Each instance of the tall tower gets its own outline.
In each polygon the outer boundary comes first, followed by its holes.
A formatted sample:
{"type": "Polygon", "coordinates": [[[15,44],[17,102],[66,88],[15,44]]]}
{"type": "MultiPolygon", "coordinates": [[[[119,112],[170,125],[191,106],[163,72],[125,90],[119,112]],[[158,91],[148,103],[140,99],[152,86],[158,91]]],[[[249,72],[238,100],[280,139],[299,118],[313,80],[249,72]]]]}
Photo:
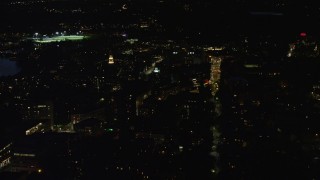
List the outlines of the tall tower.
{"type": "Polygon", "coordinates": [[[108,64],[114,64],[114,59],[112,53],[111,52],[109,53],[108,64]]]}

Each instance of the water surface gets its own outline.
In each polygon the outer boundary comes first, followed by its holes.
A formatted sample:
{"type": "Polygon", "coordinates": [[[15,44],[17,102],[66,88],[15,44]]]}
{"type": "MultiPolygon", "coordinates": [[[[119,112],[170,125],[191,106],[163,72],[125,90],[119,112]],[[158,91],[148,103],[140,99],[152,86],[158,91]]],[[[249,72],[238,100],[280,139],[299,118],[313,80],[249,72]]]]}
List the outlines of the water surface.
{"type": "Polygon", "coordinates": [[[19,66],[18,68],[17,62],[13,61],[10,60],[6,58],[1,58],[0,56],[0,77],[7,76],[11,76],[16,74],[20,72],[21,68],[19,66]]]}

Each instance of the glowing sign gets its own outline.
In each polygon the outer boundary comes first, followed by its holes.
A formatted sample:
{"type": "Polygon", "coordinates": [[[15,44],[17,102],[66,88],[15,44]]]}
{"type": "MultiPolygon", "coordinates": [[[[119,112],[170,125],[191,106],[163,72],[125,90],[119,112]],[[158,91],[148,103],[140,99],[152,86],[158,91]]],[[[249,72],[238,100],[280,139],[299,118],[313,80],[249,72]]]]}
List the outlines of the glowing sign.
{"type": "Polygon", "coordinates": [[[300,35],[302,37],[306,37],[307,35],[307,33],[303,32],[301,32],[300,35]]]}
{"type": "Polygon", "coordinates": [[[108,132],[113,132],[115,130],[111,128],[110,129],[109,127],[108,132]]]}

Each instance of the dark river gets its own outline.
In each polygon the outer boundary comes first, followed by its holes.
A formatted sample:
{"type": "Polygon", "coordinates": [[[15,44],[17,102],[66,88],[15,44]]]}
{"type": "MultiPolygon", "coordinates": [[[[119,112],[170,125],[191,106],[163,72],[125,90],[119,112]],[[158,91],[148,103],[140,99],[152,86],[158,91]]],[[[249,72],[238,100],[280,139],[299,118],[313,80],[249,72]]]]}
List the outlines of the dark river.
{"type": "Polygon", "coordinates": [[[11,61],[8,59],[0,57],[0,77],[5,76],[11,76],[16,74],[20,72],[21,68],[16,65],[18,64],[14,61],[11,61]]]}

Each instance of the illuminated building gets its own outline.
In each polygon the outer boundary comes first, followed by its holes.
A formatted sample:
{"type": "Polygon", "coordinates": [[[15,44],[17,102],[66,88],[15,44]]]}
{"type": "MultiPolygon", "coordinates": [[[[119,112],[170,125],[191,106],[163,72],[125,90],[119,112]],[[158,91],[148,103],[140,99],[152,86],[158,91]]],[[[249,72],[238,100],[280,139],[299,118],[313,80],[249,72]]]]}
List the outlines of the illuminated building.
{"type": "Polygon", "coordinates": [[[318,101],[320,101],[320,85],[313,85],[313,88],[311,94],[312,98],[318,101]]]}
{"type": "Polygon", "coordinates": [[[26,106],[26,110],[23,112],[24,116],[25,119],[32,120],[40,121],[43,120],[48,120],[46,119],[52,120],[53,118],[53,104],[49,102],[45,103],[34,103],[26,106]]]}
{"type": "Polygon", "coordinates": [[[8,143],[10,144],[6,144],[4,147],[0,147],[1,148],[0,151],[0,171],[2,170],[6,167],[11,163],[12,155],[12,143],[8,143]]]}
{"type": "Polygon", "coordinates": [[[13,143],[7,144],[4,148],[0,149],[0,171],[11,172],[39,172],[39,161],[35,153],[36,151],[37,145],[32,142],[34,141],[28,141],[30,136],[27,137],[29,138],[27,138],[22,141],[17,141],[13,143]]]}
{"type": "Polygon", "coordinates": [[[102,109],[99,109],[89,112],[82,114],[75,114],[71,115],[71,122],[74,124],[80,123],[81,121],[92,118],[98,119],[102,121],[106,119],[106,110],[104,108],[100,108],[102,109]]]}
{"type": "Polygon", "coordinates": [[[103,126],[102,128],[103,122],[102,124],[101,120],[95,118],[91,118],[82,121],[74,125],[74,128],[76,132],[83,133],[87,135],[94,135],[100,132],[103,132],[103,126]]]}
{"type": "Polygon", "coordinates": [[[49,131],[51,128],[52,127],[45,124],[41,123],[38,124],[27,130],[26,131],[26,135],[31,135],[35,133],[39,133],[41,132],[43,133],[49,131]]]}
{"type": "Polygon", "coordinates": [[[150,95],[151,97],[151,91],[149,91],[141,95],[136,98],[136,114],[138,117],[140,113],[140,109],[143,105],[145,100],[149,98],[150,95]]]}
{"type": "Polygon", "coordinates": [[[211,59],[211,68],[210,81],[212,93],[213,96],[215,96],[215,95],[219,89],[220,76],[221,72],[220,68],[222,59],[217,57],[210,57],[211,59]]]}
{"type": "Polygon", "coordinates": [[[303,32],[299,34],[301,35],[297,41],[290,44],[289,45],[289,50],[287,54],[287,57],[291,58],[292,57],[318,57],[320,53],[320,51],[318,47],[320,45],[311,37],[307,36],[307,33],[303,32]]]}
{"type": "Polygon", "coordinates": [[[18,153],[13,153],[13,155],[11,159],[11,161],[6,171],[13,172],[38,172],[40,168],[39,167],[38,162],[36,158],[36,155],[32,153],[20,153],[16,152],[18,153]]]}
{"type": "Polygon", "coordinates": [[[54,116],[53,118],[53,103],[51,102],[46,102],[42,103],[32,103],[24,105],[24,107],[21,112],[23,116],[23,119],[26,120],[36,126],[30,129],[29,130],[31,131],[26,134],[28,135],[32,134],[36,132],[43,132],[48,131],[52,128],[54,116]]]}
{"type": "Polygon", "coordinates": [[[108,60],[108,64],[114,64],[115,62],[114,63],[114,58],[112,54],[110,52],[108,60]]]}

